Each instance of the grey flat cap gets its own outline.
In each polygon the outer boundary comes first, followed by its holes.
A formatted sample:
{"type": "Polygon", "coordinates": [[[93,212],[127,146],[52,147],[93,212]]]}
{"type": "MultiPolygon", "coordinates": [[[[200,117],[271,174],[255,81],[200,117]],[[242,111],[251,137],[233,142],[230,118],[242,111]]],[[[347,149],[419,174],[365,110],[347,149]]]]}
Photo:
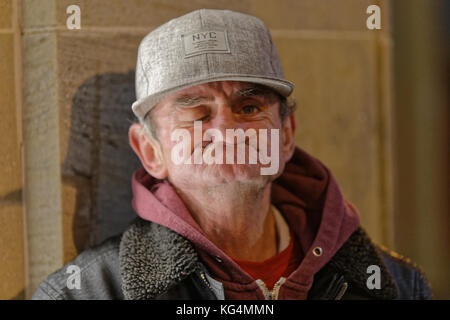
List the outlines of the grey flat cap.
{"type": "Polygon", "coordinates": [[[142,118],[161,100],[178,90],[195,85],[209,82],[225,80],[251,82],[265,85],[272,88],[285,97],[289,96],[293,90],[294,86],[291,82],[285,80],[277,51],[273,43],[269,30],[261,20],[252,16],[227,10],[200,9],[165,23],[147,35],[140,44],[138,52],[136,71],[136,93],[137,101],[133,103],[132,108],[137,117],[142,118]]]}

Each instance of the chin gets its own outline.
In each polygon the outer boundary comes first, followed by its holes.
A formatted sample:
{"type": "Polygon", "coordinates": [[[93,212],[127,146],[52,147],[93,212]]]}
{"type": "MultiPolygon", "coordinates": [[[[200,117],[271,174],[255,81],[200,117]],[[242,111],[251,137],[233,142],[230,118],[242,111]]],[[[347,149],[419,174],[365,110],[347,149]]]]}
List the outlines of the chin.
{"type": "Polygon", "coordinates": [[[220,164],[204,165],[189,165],[183,168],[177,168],[176,172],[172,172],[170,180],[178,185],[185,185],[185,187],[192,187],[194,185],[207,187],[231,185],[236,184],[259,184],[264,185],[273,180],[272,176],[261,175],[261,165],[235,164],[220,164]]]}

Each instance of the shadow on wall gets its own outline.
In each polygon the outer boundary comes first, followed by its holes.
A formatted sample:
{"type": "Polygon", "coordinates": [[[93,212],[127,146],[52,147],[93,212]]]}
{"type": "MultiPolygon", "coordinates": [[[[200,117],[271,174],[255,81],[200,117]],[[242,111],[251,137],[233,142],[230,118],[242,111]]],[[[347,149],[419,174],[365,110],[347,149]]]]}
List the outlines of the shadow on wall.
{"type": "Polygon", "coordinates": [[[127,73],[108,73],[97,75],[85,81],[77,90],[72,100],[71,117],[71,128],[67,155],[62,168],[63,183],[70,186],[76,190],[75,208],[74,219],[72,224],[73,240],[78,253],[89,247],[99,243],[111,236],[122,232],[136,216],[131,206],[132,193],[131,188],[131,178],[134,171],[140,167],[140,162],[128,143],[128,129],[134,118],[130,105],[135,101],[134,78],[134,70],[127,73]]]}

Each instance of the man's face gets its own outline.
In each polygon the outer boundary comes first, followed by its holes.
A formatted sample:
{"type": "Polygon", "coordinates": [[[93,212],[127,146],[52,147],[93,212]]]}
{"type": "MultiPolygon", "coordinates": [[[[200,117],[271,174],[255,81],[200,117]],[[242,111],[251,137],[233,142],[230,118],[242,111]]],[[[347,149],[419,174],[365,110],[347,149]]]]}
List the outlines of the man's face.
{"type": "Polygon", "coordinates": [[[284,134],[279,113],[280,104],[277,95],[271,90],[265,87],[249,83],[230,81],[223,81],[198,85],[181,90],[162,100],[152,111],[152,118],[166,168],[169,180],[177,187],[212,187],[225,184],[244,183],[264,185],[276,178],[282,171],[285,163],[290,156],[289,151],[283,144],[284,134]],[[271,166],[271,164],[261,164],[259,151],[266,145],[265,153],[270,160],[277,163],[276,170],[266,174],[261,174],[261,168],[271,166]],[[181,143],[186,150],[184,160],[188,156],[191,160],[180,163],[174,160],[174,148],[181,143]],[[234,135],[230,135],[230,128],[233,133],[237,129],[250,134],[239,140],[234,135]],[[201,160],[206,159],[206,154],[221,160],[209,164],[201,160]],[[258,155],[256,163],[250,163],[249,155],[251,151],[258,155]],[[183,142],[174,138],[176,132],[185,132],[183,142]],[[245,150],[245,159],[244,163],[238,161],[239,153],[245,150]],[[199,155],[202,163],[192,160],[199,155]],[[230,151],[229,146],[233,146],[233,153],[229,157],[230,151]],[[273,134],[278,132],[278,136],[273,134]]]}

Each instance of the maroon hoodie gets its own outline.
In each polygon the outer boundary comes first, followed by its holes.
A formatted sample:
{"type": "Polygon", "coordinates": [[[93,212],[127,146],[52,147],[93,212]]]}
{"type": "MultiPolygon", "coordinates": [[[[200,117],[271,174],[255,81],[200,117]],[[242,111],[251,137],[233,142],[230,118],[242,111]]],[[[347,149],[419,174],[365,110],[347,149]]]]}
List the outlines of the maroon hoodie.
{"type": "MultiPolygon", "coordinates": [[[[328,262],[359,225],[359,214],[354,205],[344,199],[341,191],[330,171],[319,161],[297,147],[294,154],[286,166],[284,173],[272,183],[271,201],[283,215],[301,247],[303,259],[298,267],[286,280],[279,289],[278,299],[306,299],[308,291],[312,285],[314,275],[328,262]],[[313,253],[313,249],[318,247],[322,248],[322,253],[319,257],[313,253]]],[[[258,284],[229,257],[208,239],[191,215],[171,184],[166,180],[158,180],[150,175],[141,167],[133,176],[132,187],[134,196],[132,206],[141,218],[167,227],[183,236],[193,243],[200,257],[207,266],[213,277],[223,283],[226,299],[264,299],[264,295],[258,284]]]]}

